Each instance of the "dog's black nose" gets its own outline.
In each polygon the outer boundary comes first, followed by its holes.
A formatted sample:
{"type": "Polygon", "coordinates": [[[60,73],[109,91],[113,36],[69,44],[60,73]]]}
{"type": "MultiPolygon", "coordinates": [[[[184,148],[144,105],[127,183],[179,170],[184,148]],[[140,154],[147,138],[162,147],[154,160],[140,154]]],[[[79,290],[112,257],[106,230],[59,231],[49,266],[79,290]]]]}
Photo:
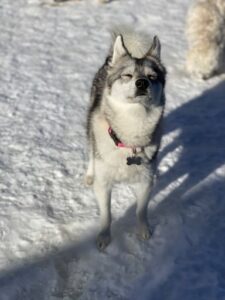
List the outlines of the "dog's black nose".
{"type": "Polygon", "coordinates": [[[149,81],[148,80],[144,78],[142,78],[138,79],[135,83],[137,88],[141,90],[145,90],[147,89],[149,85],[149,81]]]}

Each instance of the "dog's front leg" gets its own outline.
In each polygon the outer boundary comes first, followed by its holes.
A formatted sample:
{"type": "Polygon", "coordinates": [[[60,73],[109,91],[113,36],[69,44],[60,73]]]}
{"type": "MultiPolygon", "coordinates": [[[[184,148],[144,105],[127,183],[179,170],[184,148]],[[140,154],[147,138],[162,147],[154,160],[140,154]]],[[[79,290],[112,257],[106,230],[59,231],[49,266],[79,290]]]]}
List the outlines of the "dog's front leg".
{"type": "Polygon", "coordinates": [[[146,240],[150,238],[151,234],[148,223],[148,205],[150,198],[150,194],[152,187],[153,183],[153,179],[149,177],[149,180],[147,180],[140,182],[137,186],[136,194],[137,198],[137,207],[136,211],[137,221],[137,229],[138,235],[142,240],[146,240]]]}
{"type": "Polygon", "coordinates": [[[87,171],[84,179],[86,185],[89,186],[93,184],[94,180],[94,151],[93,146],[90,142],[89,151],[89,159],[87,171]]]}
{"type": "Polygon", "coordinates": [[[96,175],[94,182],[94,190],[97,200],[99,206],[100,214],[100,231],[97,237],[97,246],[99,250],[104,250],[110,242],[111,240],[111,192],[112,188],[111,183],[107,182],[106,178],[100,178],[96,175]]]}

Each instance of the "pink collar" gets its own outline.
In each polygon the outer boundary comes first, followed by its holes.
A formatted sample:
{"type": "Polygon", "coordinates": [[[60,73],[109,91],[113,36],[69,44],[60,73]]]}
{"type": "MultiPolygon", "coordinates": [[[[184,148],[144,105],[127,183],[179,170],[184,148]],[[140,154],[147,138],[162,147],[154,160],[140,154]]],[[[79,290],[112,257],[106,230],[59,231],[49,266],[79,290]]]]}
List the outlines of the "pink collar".
{"type": "Polygon", "coordinates": [[[118,138],[116,134],[111,127],[112,126],[109,126],[108,131],[109,134],[112,139],[117,147],[122,148],[128,148],[132,149],[133,154],[137,154],[135,153],[139,152],[143,151],[143,147],[130,146],[126,145],[118,138]]]}
{"type": "Polygon", "coordinates": [[[131,148],[133,147],[127,146],[121,141],[119,139],[116,134],[110,126],[108,129],[108,132],[110,136],[113,140],[116,146],[122,148],[131,148]]]}
{"type": "Polygon", "coordinates": [[[132,151],[132,156],[127,157],[127,165],[141,165],[143,161],[142,162],[142,157],[138,156],[137,157],[137,153],[144,152],[144,147],[136,147],[127,146],[119,140],[119,139],[116,134],[110,126],[109,125],[108,132],[110,136],[113,140],[116,146],[120,148],[130,148],[132,151]]]}

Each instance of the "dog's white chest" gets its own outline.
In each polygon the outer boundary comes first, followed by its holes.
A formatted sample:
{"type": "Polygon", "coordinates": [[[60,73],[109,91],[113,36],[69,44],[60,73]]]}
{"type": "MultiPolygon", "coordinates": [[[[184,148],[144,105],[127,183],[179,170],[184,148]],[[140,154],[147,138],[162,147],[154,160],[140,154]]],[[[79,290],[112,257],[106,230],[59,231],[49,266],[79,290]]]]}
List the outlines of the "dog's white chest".
{"type": "Polygon", "coordinates": [[[108,123],[100,116],[95,116],[94,125],[93,127],[95,136],[95,140],[97,148],[98,153],[97,154],[102,162],[101,163],[108,166],[106,167],[104,165],[104,170],[107,169],[108,177],[115,181],[124,181],[122,180],[131,181],[137,181],[140,175],[148,171],[145,163],[144,162],[145,157],[143,152],[137,148],[137,152],[138,153],[134,154],[132,148],[125,148],[117,147],[108,132],[108,123]],[[131,165],[127,165],[127,159],[135,156],[144,161],[139,165],[135,163],[131,165]]]}

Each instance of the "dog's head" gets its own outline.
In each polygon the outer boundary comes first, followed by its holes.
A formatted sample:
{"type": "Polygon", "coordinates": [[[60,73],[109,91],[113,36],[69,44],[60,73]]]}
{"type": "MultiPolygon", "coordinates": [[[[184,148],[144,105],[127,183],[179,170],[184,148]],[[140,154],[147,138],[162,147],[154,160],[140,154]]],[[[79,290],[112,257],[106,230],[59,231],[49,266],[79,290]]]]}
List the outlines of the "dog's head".
{"type": "Polygon", "coordinates": [[[122,35],[118,35],[116,38],[112,49],[112,53],[109,60],[109,64],[107,80],[108,91],[111,99],[121,103],[138,103],[147,107],[163,105],[164,97],[163,91],[164,89],[166,71],[160,60],[160,51],[161,47],[159,39],[155,36],[146,54],[138,58],[132,55],[126,46],[122,35]]]}

